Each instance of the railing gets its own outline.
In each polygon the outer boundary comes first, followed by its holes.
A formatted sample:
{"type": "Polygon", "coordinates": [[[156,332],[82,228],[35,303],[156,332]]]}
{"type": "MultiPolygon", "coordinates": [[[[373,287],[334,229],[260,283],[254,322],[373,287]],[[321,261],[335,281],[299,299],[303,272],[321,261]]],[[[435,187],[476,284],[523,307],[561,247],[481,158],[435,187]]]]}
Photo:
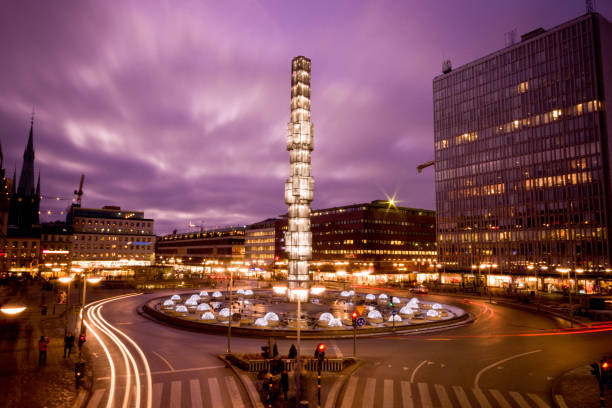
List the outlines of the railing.
{"type": "MultiPolygon", "coordinates": [[[[341,358],[327,358],[323,360],[322,367],[322,371],[335,372],[339,372],[343,370],[345,361],[341,358]]],[[[248,360],[248,372],[254,372],[269,371],[270,367],[270,362],[274,360],[266,359],[260,360],[248,360]]],[[[309,358],[310,359],[302,359],[301,362],[302,367],[308,371],[317,371],[317,360],[309,358]]],[[[291,371],[295,370],[296,363],[296,359],[282,359],[283,370],[291,371]]]]}

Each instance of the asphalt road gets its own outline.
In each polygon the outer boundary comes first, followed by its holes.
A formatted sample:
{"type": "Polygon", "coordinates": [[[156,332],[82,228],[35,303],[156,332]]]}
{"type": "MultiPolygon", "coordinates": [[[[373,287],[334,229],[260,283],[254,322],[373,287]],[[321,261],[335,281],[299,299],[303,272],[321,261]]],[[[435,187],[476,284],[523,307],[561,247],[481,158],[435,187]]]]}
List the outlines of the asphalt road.
{"type": "MultiPolygon", "coordinates": [[[[610,352],[609,331],[597,331],[592,328],[569,330],[565,321],[478,300],[426,295],[426,299],[461,306],[476,317],[474,323],[459,328],[417,335],[392,335],[357,340],[357,355],[364,363],[347,382],[338,400],[337,407],[445,407],[553,407],[551,388],[554,379],[566,371],[590,361],[596,361],[603,355],[610,352]]],[[[150,368],[151,376],[148,387],[143,358],[139,358],[138,349],[119,334],[133,356],[142,381],[141,406],[146,407],[150,394],[152,407],[249,407],[248,399],[231,371],[223,366],[217,355],[226,351],[228,337],[187,331],[156,323],[136,311],[147,299],[162,295],[158,292],[151,295],[142,295],[111,301],[103,305],[100,314],[107,322],[127,335],[140,347],[150,368]]],[[[115,364],[115,389],[112,403],[108,402],[111,377],[110,365],[101,344],[94,340],[90,329],[87,346],[94,357],[94,382],[89,407],[120,406],[134,406],[138,394],[134,389],[135,376],[126,376],[129,357],[125,363],[119,349],[104,335],[100,334],[115,364]],[[125,378],[132,378],[129,393],[125,392],[125,378]]],[[[232,338],[232,352],[259,353],[264,339],[232,338]]],[[[353,340],[325,340],[328,355],[352,356],[353,340]]],[[[310,355],[319,341],[302,341],[302,353],[310,355]]],[[[285,354],[293,341],[280,339],[277,343],[281,354],[285,354]]],[[[101,332],[92,326],[93,331],[101,332]]]]}

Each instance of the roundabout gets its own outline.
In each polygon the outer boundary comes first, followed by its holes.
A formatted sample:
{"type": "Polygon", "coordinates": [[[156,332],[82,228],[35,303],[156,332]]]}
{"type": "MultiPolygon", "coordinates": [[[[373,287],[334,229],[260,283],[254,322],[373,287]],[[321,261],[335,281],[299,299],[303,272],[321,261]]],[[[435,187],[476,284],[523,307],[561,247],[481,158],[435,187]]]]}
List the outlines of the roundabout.
{"type": "Polygon", "coordinates": [[[301,303],[301,319],[297,318],[296,304],[287,301],[286,295],[275,288],[258,290],[240,289],[232,292],[231,307],[229,291],[197,291],[183,292],[150,300],[143,305],[143,311],[157,320],[176,326],[209,333],[227,333],[230,322],[233,336],[296,338],[299,319],[301,337],[306,338],[327,338],[356,336],[368,336],[393,332],[417,332],[434,327],[438,329],[469,323],[472,319],[471,315],[457,306],[430,301],[426,298],[391,296],[384,293],[378,294],[328,290],[312,288],[310,301],[301,303]]]}

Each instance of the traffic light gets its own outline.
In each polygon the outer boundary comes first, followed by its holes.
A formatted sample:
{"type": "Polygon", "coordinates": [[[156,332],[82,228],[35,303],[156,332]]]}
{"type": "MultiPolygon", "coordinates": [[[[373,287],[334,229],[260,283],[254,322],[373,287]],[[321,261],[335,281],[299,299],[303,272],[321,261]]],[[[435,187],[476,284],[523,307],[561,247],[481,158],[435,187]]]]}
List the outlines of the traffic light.
{"type": "Polygon", "coordinates": [[[320,361],[324,360],[325,352],[325,344],[321,343],[320,343],[315,350],[314,357],[316,358],[320,361]]]}
{"type": "Polygon", "coordinates": [[[352,314],[352,323],[353,327],[356,327],[357,325],[357,321],[358,315],[356,311],[355,310],[352,314]]]}
{"type": "Polygon", "coordinates": [[[610,368],[610,364],[607,360],[607,357],[604,357],[602,360],[600,365],[601,381],[604,384],[608,384],[608,383],[610,379],[609,372],[610,368]]]}

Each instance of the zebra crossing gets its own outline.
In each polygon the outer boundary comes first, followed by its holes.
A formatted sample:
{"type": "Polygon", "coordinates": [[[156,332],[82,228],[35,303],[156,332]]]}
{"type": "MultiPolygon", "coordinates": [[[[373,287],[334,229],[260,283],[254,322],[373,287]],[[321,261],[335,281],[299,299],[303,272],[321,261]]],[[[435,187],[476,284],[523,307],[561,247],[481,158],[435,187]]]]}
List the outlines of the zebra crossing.
{"type": "MultiPolygon", "coordinates": [[[[393,407],[412,408],[451,408],[455,407],[466,408],[550,408],[547,397],[543,394],[492,389],[474,388],[467,388],[457,385],[449,386],[440,384],[412,383],[408,381],[367,377],[351,376],[346,383],[344,391],[340,396],[337,404],[338,408],[371,408],[378,407],[389,408],[393,407]]],[[[328,401],[325,407],[331,407],[333,401],[328,401]]],[[[556,401],[563,398],[559,395],[555,395],[556,401]]]]}
{"type": "MultiPolygon", "coordinates": [[[[168,407],[172,408],[189,407],[193,408],[218,407],[246,408],[246,404],[241,395],[237,381],[234,376],[219,376],[221,377],[199,378],[194,378],[186,380],[175,380],[167,382],[157,382],[153,383],[153,391],[152,408],[168,407]]],[[[102,388],[97,388],[92,393],[86,408],[97,408],[106,406],[105,395],[108,389],[102,388]]]]}

